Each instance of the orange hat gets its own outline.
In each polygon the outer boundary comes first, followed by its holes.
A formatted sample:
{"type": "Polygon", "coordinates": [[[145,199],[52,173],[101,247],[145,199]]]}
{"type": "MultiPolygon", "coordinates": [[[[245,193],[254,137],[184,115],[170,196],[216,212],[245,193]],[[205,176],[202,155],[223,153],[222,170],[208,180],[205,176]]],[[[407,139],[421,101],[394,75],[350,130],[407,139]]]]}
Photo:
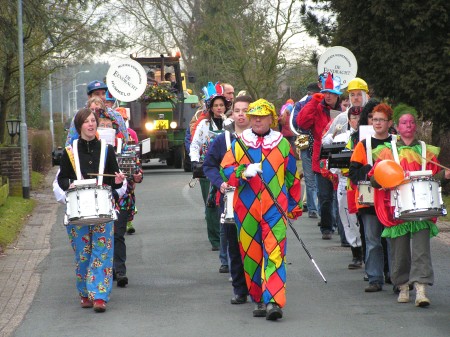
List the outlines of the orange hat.
{"type": "Polygon", "coordinates": [[[120,113],[123,119],[127,120],[128,118],[126,109],[122,107],[118,107],[117,109],[116,107],[116,111],[120,113]]]}

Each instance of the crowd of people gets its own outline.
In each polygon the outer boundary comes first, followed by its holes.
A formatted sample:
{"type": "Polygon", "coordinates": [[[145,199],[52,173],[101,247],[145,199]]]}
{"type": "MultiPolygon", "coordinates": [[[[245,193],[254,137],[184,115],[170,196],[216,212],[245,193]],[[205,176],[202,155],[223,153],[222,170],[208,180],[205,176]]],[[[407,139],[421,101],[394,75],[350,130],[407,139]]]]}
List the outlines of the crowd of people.
{"type": "MultiPolygon", "coordinates": [[[[438,234],[436,221],[441,205],[430,207],[424,211],[405,208],[406,200],[401,186],[413,184],[417,190],[425,180],[439,190],[439,184],[450,177],[450,170],[441,168],[438,162],[439,149],[416,138],[418,111],[404,103],[394,107],[369,96],[369,87],[363,79],[355,78],[349,82],[344,94],[339,76],[323,72],[316,81],[307,85],[307,95],[297,102],[288,99],[277,114],[276,106],[264,99],[254,99],[242,91],[235,97],[233,85],[226,83],[209,83],[203,89],[203,105],[194,116],[186,133],[185,144],[195,176],[199,179],[204,204],[207,233],[212,251],[219,251],[219,273],[229,273],[234,295],[230,304],[244,304],[250,298],[254,305],[253,316],[274,320],[282,319],[286,299],[286,231],[289,220],[305,216],[318,220],[321,238],[329,241],[338,233],[341,246],[349,248],[352,257],[347,269],[365,270],[366,292],[380,292],[386,283],[392,283],[400,304],[409,302],[409,292],[415,288],[415,306],[422,307],[430,305],[425,288],[434,282],[429,239],[438,234]],[[348,160],[346,165],[333,166],[329,157],[324,156],[324,148],[333,144],[342,146],[341,152],[348,160]],[[388,164],[397,175],[383,169],[388,164]],[[301,191],[301,179],[304,179],[305,192],[301,191]]],[[[89,183],[111,190],[111,208],[117,211],[117,216],[102,223],[82,223],[68,218],[67,231],[74,252],[76,265],[76,283],[82,307],[104,313],[115,279],[118,287],[127,287],[125,233],[135,233],[132,221],[136,211],[135,186],[143,180],[143,173],[137,160],[135,170],[125,175],[119,166],[121,153],[138,142],[136,133],[127,126],[127,113],[108,92],[106,83],[94,81],[87,86],[87,105],[75,114],[68,134],[57,180],[60,190],[77,193],[89,183]],[[112,130],[113,140],[104,138],[105,129],[112,130]]]]}
{"type": "Polygon", "coordinates": [[[254,100],[244,94],[232,99],[225,98],[223,87],[219,82],[205,86],[205,105],[195,115],[186,143],[195,167],[205,174],[201,180],[205,207],[215,214],[216,224],[208,224],[208,237],[213,226],[219,237],[220,272],[230,272],[234,294],[230,304],[246,303],[249,297],[255,304],[252,316],[275,320],[282,318],[285,301],[285,266],[287,217],[295,219],[302,215],[317,218],[322,240],[331,240],[334,235],[338,235],[342,247],[348,247],[351,253],[350,270],[364,270],[365,292],[380,292],[386,283],[391,283],[400,303],[409,302],[409,290],[416,289],[415,306],[426,307],[431,303],[426,296],[426,287],[434,283],[429,239],[437,234],[436,217],[442,214],[443,205],[433,205],[433,211],[402,210],[402,185],[417,184],[424,180],[433,182],[436,190],[450,175],[450,169],[442,170],[437,158],[440,150],[417,139],[416,130],[418,114],[413,107],[400,103],[394,109],[389,105],[369,96],[369,87],[363,79],[355,78],[349,82],[344,94],[339,77],[325,72],[319,76],[318,81],[307,86],[307,95],[297,102],[288,99],[277,114],[274,105],[263,99],[254,100]],[[387,161],[393,161],[402,176],[395,183],[386,185],[384,180],[395,179],[387,173],[376,175],[377,166],[383,167],[387,161]],[[326,146],[342,146],[340,153],[346,157],[346,162],[335,167],[322,151],[326,146]],[[219,100],[222,108],[217,114],[212,111],[211,105],[219,100]],[[227,207],[233,207],[234,220],[229,222],[227,207]],[[300,177],[304,179],[305,192],[301,194],[300,177]],[[297,168],[297,160],[301,160],[301,176],[297,168]],[[281,204],[284,212],[276,207],[275,199],[281,204]]]}

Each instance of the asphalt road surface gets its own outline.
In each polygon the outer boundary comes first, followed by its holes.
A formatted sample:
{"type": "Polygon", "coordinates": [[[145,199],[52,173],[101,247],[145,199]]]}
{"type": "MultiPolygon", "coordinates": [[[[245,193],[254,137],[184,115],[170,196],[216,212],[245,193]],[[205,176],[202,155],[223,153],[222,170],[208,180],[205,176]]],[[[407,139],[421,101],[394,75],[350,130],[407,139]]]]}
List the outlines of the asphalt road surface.
{"type": "Polygon", "coordinates": [[[220,274],[218,270],[220,265],[217,252],[212,252],[207,236],[200,187],[189,188],[190,173],[153,165],[146,168],[144,182],[137,187],[138,214],[135,219],[136,234],[126,236],[128,251],[127,263],[129,284],[125,289],[114,287],[105,313],[96,313],[91,309],[81,309],[75,283],[73,254],[62,221],[64,208],[60,206],[58,218],[51,235],[51,252],[39,266],[42,277],[40,286],[29,311],[13,336],[20,337],[40,336],[53,337],[97,336],[208,337],[235,336],[335,336],[428,336],[439,337],[450,336],[450,300],[449,245],[437,239],[432,239],[432,251],[435,274],[435,285],[429,288],[428,294],[432,304],[427,308],[416,308],[413,303],[398,304],[391,285],[386,285],[381,293],[364,293],[363,270],[347,270],[351,257],[350,248],[341,248],[338,234],[330,241],[321,240],[316,219],[300,218],[294,225],[328,281],[324,283],[290,229],[288,231],[287,302],[282,320],[274,322],[252,317],[253,304],[231,305],[232,289],[228,274],[220,274]]]}

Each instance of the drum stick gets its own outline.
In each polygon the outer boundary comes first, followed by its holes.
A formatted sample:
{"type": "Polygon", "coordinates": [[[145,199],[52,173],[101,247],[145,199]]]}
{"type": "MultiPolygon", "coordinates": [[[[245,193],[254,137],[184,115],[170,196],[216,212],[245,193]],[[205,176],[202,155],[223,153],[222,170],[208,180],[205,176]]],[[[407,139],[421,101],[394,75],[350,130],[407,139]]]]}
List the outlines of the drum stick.
{"type": "Polygon", "coordinates": [[[115,174],[106,174],[92,173],[88,173],[89,176],[101,176],[112,177],[116,177],[115,174]]]}
{"type": "Polygon", "coordinates": [[[435,162],[435,161],[428,159],[424,157],[421,158],[428,162],[432,163],[438,166],[447,170],[450,170],[450,168],[449,168],[445,166],[435,162]]]}

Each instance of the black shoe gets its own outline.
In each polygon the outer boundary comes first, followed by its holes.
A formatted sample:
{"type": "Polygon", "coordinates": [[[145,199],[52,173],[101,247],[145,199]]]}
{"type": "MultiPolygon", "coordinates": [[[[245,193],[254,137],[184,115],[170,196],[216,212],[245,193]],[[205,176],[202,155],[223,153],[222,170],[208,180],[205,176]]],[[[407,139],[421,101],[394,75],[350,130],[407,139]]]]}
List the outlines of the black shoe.
{"type": "Polygon", "coordinates": [[[219,251],[219,247],[213,246],[212,246],[211,250],[214,251],[219,251]]]}
{"type": "Polygon", "coordinates": [[[117,277],[117,286],[122,288],[126,287],[127,283],[128,285],[128,280],[127,276],[122,274],[118,274],[117,277]]]}
{"type": "Polygon", "coordinates": [[[229,273],[229,269],[228,265],[221,265],[219,269],[219,273],[229,273]]]}
{"type": "Polygon", "coordinates": [[[266,317],[266,305],[263,303],[256,303],[255,307],[253,311],[253,317],[266,317]]]}
{"type": "Polygon", "coordinates": [[[362,261],[360,259],[356,258],[355,257],[349,265],[348,264],[348,269],[352,270],[357,269],[363,268],[362,267],[362,261]]]}
{"type": "Polygon", "coordinates": [[[365,288],[365,292],[377,292],[382,291],[382,287],[381,285],[377,283],[372,283],[374,284],[369,284],[369,286],[365,288]]]}
{"type": "Polygon", "coordinates": [[[369,278],[367,274],[365,274],[363,278],[363,280],[367,282],[368,280],[369,282],[369,278]]]}
{"type": "Polygon", "coordinates": [[[270,303],[267,305],[266,314],[266,320],[274,320],[281,319],[283,315],[283,314],[282,310],[278,304],[274,303],[270,303]]]}
{"type": "Polygon", "coordinates": [[[303,206],[302,211],[305,212],[309,211],[308,210],[308,208],[306,204],[304,205],[303,206]]]}
{"type": "Polygon", "coordinates": [[[247,295],[236,295],[230,300],[231,304],[243,304],[247,302],[247,295]]]}
{"type": "Polygon", "coordinates": [[[311,210],[308,214],[308,217],[311,218],[318,218],[318,214],[316,212],[312,211],[311,210]]]}

